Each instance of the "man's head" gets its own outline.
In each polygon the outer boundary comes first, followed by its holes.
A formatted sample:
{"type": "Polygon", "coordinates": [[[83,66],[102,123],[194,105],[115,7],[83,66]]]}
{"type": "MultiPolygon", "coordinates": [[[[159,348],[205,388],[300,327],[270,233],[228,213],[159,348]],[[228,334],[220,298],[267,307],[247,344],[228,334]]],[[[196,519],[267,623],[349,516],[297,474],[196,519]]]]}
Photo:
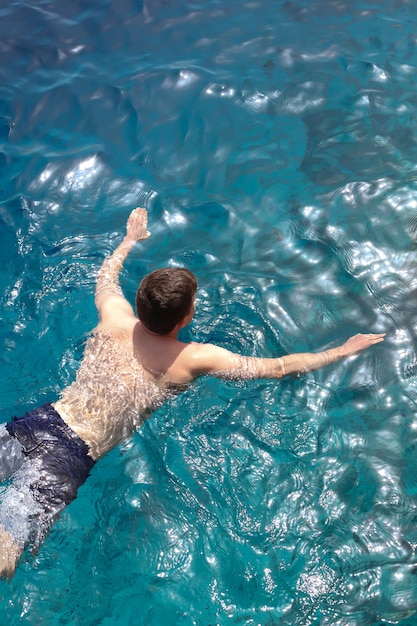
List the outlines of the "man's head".
{"type": "Polygon", "coordinates": [[[163,335],[170,333],[174,328],[186,318],[192,308],[197,287],[197,281],[195,277],[189,270],[182,268],[163,268],[152,272],[143,278],[138,288],[136,296],[136,308],[139,319],[149,331],[163,335]]]}

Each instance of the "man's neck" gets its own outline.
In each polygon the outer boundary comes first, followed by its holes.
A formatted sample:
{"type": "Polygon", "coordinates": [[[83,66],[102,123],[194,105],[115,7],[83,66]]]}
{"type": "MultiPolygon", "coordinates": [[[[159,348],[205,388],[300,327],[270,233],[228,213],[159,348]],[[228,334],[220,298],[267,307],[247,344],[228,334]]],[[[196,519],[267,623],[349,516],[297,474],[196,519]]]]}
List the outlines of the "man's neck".
{"type": "Polygon", "coordinates": [[[162,334],[153,332],[148,329],[142,324],[141,323],[141,327],[144,333],[153,337],[166,339],[167,338],[177,339],[180,328],[178,325],[174,327],[174,329],[170,332],[166,334],[162,334]]]}

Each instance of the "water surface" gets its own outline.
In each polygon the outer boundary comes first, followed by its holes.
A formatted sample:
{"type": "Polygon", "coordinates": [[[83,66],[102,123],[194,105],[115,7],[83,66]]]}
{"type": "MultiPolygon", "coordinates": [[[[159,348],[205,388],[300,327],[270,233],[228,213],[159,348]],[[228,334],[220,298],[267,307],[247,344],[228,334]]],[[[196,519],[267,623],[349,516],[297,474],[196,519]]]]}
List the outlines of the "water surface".
{"type": "Polygon", "coordinates": [[[415,625],[417,610],[417,427],[416,286],[417,180],[416,6],[412,1],[232,1],[14,1],[0,6],[0,199],[1,397],[3,421],[57,395],[73,379],[87,334],[96,321],[93,296],[95,276],[104,257],[121,240],[127,215],[137,205],[149,209],[152,238],[135,248],[121,277],[130,300],[144,272],[166,265],[186,265],[199,276],[197,316],[184,338],[213,342],[247,354],[263,356],[334,346],[356,332],[387,332],[386,342],[358,358],[296,380],[233,383],[203,378],[170,405],[161,408],[131,440],[102,459],[37,555],[26,554],[11,584],[0,583],[0,611],[7,624],[83,625],[310,626],[415,625]]]}

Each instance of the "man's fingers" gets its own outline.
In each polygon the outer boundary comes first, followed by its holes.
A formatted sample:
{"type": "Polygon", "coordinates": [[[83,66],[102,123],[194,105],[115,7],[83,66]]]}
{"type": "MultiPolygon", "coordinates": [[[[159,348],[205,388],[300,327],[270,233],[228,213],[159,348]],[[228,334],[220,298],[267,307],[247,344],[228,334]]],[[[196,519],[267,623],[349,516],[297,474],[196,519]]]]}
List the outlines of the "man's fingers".
{"type": "Polygon", "coordinates": [[[386,335],[386,333],[379,333],[377,334],[373,334],[369,336],[375,341],[378,342],[383,341],[386,335]]]}

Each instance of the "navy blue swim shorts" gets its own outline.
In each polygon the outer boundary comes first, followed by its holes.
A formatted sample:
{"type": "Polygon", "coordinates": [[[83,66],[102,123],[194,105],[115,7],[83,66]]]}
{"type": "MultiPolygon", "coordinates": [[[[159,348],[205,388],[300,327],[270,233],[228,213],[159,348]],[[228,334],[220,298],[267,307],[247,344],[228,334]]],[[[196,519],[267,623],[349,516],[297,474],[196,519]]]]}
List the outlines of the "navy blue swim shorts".
{"type": "Polygon", "coordinates": [[[95,462],[88,453],[88,446],[62,419],[58,413],[50,404],[46,404],[0,427],[0,482],[5,481],[0,487],[0,525],[13,536],[19,545],[26,545],[40,540],[59,512],[76,497],[78,489],[85,481],[95,462]]]}

